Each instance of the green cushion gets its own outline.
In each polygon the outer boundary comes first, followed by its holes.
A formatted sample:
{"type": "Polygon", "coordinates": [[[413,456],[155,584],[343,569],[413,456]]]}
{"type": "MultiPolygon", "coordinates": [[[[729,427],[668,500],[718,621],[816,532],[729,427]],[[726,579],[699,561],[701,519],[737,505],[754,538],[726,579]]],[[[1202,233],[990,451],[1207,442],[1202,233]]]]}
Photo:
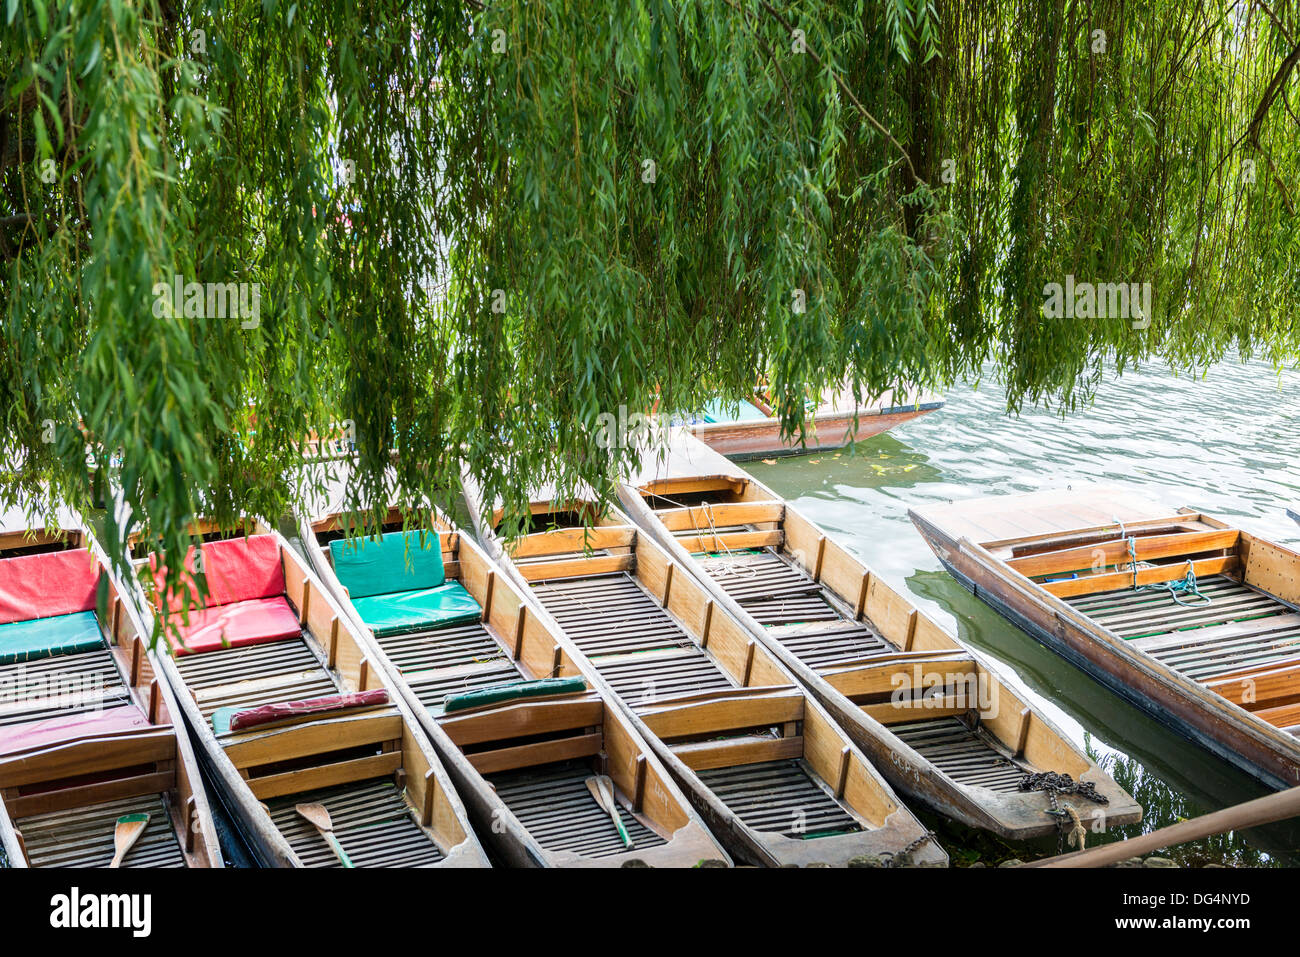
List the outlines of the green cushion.
{"type": "Polygon", "coordinates": [[[580,676],[510,682],[445,696],[443,709],[445,714],[485,705],[526,698],[586,691],[586,681],[580,676]]]}
{"type": "Polygon", "coordinates": [[[0,624],[0,665],[34,661],[58,655],[82,653],[106,646],[94,612],[86,611],[78,613],[0,624]]]}
{"type": "Polygon", "coordinates": [[[369,538],[341,539],[330,542],[331,557],[337,577],[354,600],[370,596],[433,588],[444,583],[445,576],[438,534],[432,531],[411,531],[385,534],[379,541],[369,538]]]}
{"type": "Polygon", "coordinates": [[[353,600],[353,604],[362,620],[378,636],[440,627],[452,624],[479,620],[481,616],[480,606],[459,582],[452,581],[437,587],[393,594],[372,595],[353,600]]]}

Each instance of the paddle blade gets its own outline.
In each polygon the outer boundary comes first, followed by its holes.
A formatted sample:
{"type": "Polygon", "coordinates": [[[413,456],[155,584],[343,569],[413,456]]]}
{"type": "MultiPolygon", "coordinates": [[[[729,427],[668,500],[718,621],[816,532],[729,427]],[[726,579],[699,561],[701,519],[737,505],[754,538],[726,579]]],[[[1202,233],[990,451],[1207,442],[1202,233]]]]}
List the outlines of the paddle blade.
{"type": "Polygon", "coordinates": [[[108,868],[119,868],[127,854],[139,839],[147,827],[151,816],[147,813],[138,813],[121,816],[117,819],[114,832],[115,854],[108,868]]]}
{"type": "Polygon", "coordinates": [[[599,806],[603,808],[611,818],[625,847],[630,849],[635,845],[627,832],[617,808],[612,781],[607,775],[595,775],[586,780],[587,788],[599,806]]]}
{"type": "Polygon", "coordinates": [[[296,812],[319,830],[326,833],[333,832],[332,820],[328,811],[323,805],[316,803],[310,804],[300,804],[295,806],[296,812]]]}

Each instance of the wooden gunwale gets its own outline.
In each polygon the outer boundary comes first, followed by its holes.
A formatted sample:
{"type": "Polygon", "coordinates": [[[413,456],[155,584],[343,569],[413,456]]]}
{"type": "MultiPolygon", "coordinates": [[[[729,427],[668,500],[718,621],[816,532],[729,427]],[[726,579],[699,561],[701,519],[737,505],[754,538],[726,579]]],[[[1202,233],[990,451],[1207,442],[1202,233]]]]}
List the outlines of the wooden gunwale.
{"type": "MultiPolygon", "coordinates": [[[[1001,538],[983,545],[965,536],[955,538],[938,520],[914,509],[909,516],[941,561],[959,581],[1023,629],[1171,729],[1276,789],[1300,784],[1300,745],[1296,738],[1164,664],[1071,605],[1060,596],[1015,571],[1001,554],[1021,540],[1001,538]]],[[[1267,546],[1274,554],[1300,560],[1293,551],[1255,538],[1212,516],[1183,507],[1175,516],[1184,523],[1235,532],[1238,537],[1230,578],[1247,573],[1253,543],[1261,555],[1267,546]]],[[[1179,579],[1185,564],[1170,566],[1179,579]]],[[[1088,531],[1115,530],[1114,523],[1088,531]]]]}
{"type": "MultiPolygon", "coordinates": [[[[723,671],[735,685],[633,702],[618,692],[546,606],[520,567],[510,560],[492,528],[475,527],[489,554],[526,591],[532,614],[547,620],[591,685],[600,688],[638,728],[714,830],[742,859],[771,866],[789,862],[834,861],[858,854],[894,854],[925,835],[922,827],[893,793],[886,781],[815,700],[803,693],[792,676],[760,645],[748,639],[728,612],[716,607],[693,577],[638,528],[634,540],[635,565],[626,572],[687,637],[694,648],[723,671]],[[778,788],[792,788],[785,799],[774,796],[774,801],[798,800],[800,781],[766,777],[764,759],[803,749],[805,775],[812,759],[829,770],[807,776],[831,802],[838,802],[846,784],[852,793],[869,794],[879,810],[869,830],[803,842],[750,825],[746,810],[730,807],[706,781],[712,767],[747,767],[753,770],[725,785],[714,779],[714,787],[753,787],[755,781],[768,781],[778,788]],[[782,737],[759,740],[735,732],[718,743],[694,745],[691,737],[657,734],[652,726],[681,711],[698,714],[696,727],[704,736],[724,730],[724,723],[759,714],[760,725],[775,719],[769,711],[745,710],[762,708],[773,693],[793,693],[804,701],[803,743],[786,740],[797,731],[798,722],[784,722],[782,737]],[[834,756],[824,753],[834,740],[834,756]]],[[[946,863],[946,854],[931,840],[920,843],[912,860],[927,864],[946,863]]],[[[465,481],[466,498],[476,523],[482,512],[472,481],[465,481]]],[[[631,521],[614,510],[604,519],[632,529],[631,521]]]]}
{"type": "MultiPolygon", "coordinates": [[[[364,624],[336,575],[319,536],[340,526],[333,514],[298,522],[307,557],[379,659],[387,663],[393,681],[418,717],[481,829],[507,864],[523,867],[617,867],[634,858],[658,867],[691,866],[706,858],[731,862],[636,730],[595,691],[482,707],[450,717],[435,715],[401,667],[364,624]],[[593,760],[614,779],[616,803],[636,845],[629,851],[611,842],[612,826],[587,793],[581,769],[566,771],[556,762],[572,753],[580,760],[593,760]],[[555,708],[568,712],[596,709],[586,720],[587,735],[508,748],[508,738],[527,739],[567,729],[556,727],[555,708]],[[502,746],[485,753],[478,733],[460,731],[469,721],[497,725],[502,746]],[[518,771],[492,773],[503,763],[518,767],[518,771]]],[[[535,615],[516,583],[501,573],[474,542],[440,512],[430,513],[442,540],[448,580],[460,580],[485,610],[479,630],[512,668],[498,680],[534,679],[579,674],[542,620],[535,615]]],[[[401,528],[404,516],[393,509],[384,528],[401,528]]]]}

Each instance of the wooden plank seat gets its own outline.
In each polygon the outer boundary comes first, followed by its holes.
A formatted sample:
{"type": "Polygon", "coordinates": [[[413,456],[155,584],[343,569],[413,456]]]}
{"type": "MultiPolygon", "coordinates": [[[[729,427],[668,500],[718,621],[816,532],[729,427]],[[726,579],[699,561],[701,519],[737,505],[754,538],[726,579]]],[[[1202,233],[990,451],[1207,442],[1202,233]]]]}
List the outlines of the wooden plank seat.
{"type": "Polygon", "coordinates": [[[773,628],[771,636],[802,661],[817,670],[829,669],[845,663],[859,661],[880,655],[895,653],[897,649],[871,628],[861,622],[855,623],[843,620],[831,626],[819,625],[802,629],[773,628]]]}
{"type": "MultiPolygon", "coordinates": [[[[559,764],[489,775],[488,779],[501,799],[527,830],[548,851],[569,852],[592,858],[600,858],[623,853],[624,846],[608,815],[593,799],[585,782],[594,772],[582,762],[564,762],[559,764]]],[[[618,814],[637,849],[664,845],[667,841],[619,803],[618,814]]]]}
{"type": "Polygon", "coordinates": [[[586,578],[547,581],[534,586],[536,595],[570,638],[590,657],[663,649],[669,647],[692,647],[694,642],[675,620],[627,573],[620,573],[586,578]]]}
{"type": "Polygon", "coordinates": [[[210,718],[213,712],[224,707],[250,708],[265,704],[318,697],[346,690],[319,660],[305,639],[300,637],[266,644],[227,649],[175,658],[175,666],[194,697],[204,718],[210,718]]]}
{"type": "Polygon", "coordinates": [[[129,694],[108,647],[92,651],[0,666],[0,726],[37,720],[58,715],[70,715],[110,708],[129,703],[129,694]]]}
{"type": "Polygon", "coordinates": [[[272,799],[266,802],[274,823],[306,867],[342,867],[335,853],[313,825],[295,811],[297,804],[320,803],[329,812],[336,837],[356,867],[413,867],[434,864],[444,858],[441,852],[419,827],[401,792],[389,777],[366,780],[272,799]]]}
{"type": "Polygon", "coordinates": [[[169,811],[161,794],[149,794],[92,805],[34,815],[19,819],[14,823],[22,836],[30,865],[34,867],[107,867],[115,853],[114,831],[117,819],[127,814],[147,813],[151,816],[146,829],[121,865],[128,868],[179,868],[185,866],[184,854],[173,828],[169,811]]]}
{"type": "Polygon", "coordinates": [[[830,793],[809,774],[803,760],[787,759],[700,770],[696,772],[706,785],[749,826],[760,831],[777,832],[793,838],[812,838],[864,830],[862,824],[830,793]]]}
{"type": "Polygon", "coordinates": [[[713,554],[701,560],[701,566],[721,587],[761,624],[772,625],[800,622],[834,620],[842,616],[824,598],[819,584],[770,548],[758,553],[713,554]]]}
{"type": "Polygon", "coordinates": [[[1021,779],[1031,768],[1010,759],[992,746],[986,734],[978,729],[973,730],[962,720],[954,715],[892,725],[889,730],[958,783],[1004,792],[1016,792],[1021,779]]]}

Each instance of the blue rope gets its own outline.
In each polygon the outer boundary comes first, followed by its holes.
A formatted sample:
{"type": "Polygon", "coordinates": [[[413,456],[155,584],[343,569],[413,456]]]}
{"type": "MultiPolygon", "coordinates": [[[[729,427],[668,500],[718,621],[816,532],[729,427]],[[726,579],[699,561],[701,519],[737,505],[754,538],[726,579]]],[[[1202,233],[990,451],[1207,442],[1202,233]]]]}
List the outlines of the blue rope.
{"type": "Polygon", "coordinates": [[[1182,579],[1143,585],[1138,584],[1138,574],[1136,548],[1136,537],[1127,533],[1123,523],[1116,518],[1112,518],[1120,528],[1121,536],[1127,544],[1132,574],[1132,589],[1138,592],[1158,592],[1167,591],[1175,603],[1187,607],[1197,607],[1212,604],[1212,598],[1203,594],[1199,590],[1192,560],[1188,560],[1186,573],[1182,579]],[[1180,594],[1191,595],[1196,601],[1184,601],[1180,594]]]}

